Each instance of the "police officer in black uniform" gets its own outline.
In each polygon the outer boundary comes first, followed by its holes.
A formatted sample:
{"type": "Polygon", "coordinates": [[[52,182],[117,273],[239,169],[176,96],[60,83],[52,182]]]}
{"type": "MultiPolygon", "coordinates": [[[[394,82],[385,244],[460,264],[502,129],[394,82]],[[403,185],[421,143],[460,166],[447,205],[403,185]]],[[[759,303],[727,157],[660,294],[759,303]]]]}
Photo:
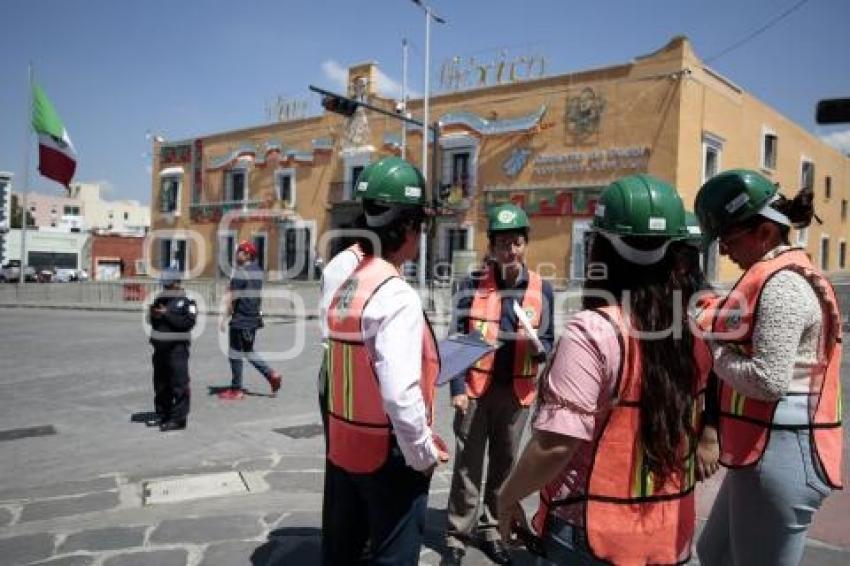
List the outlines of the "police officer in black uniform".
{"type": "Polygon", "coordinates": [[[149,424],[158,424],[161,432],[185,429],[190,406],[189,361],[189,349],[192,329],[196,323],[197,308],[196,303],[187,297],[185,292],[180,286],[180,274],[177,270],[169,269],[162,273],[161,282],[164,288],[156,297],[150,307],[149,320],[152,327],[150,341],[154,348],[153,359],[153,368],[154,402],[157,418],[149,424]]]}

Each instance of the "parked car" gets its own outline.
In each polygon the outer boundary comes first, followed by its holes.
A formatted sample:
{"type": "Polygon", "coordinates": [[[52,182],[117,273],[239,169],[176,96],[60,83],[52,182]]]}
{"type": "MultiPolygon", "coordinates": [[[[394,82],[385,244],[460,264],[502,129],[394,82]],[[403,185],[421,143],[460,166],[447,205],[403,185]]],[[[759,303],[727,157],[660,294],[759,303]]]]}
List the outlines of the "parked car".
{"type": "Polygon", "coordinates": [[[85,269],[63,268],[56,268],[54,271],[53,282],[67,282],[88,281],[88,274],[85,269]]]}
{"type": "MultiPolygon", "coordinates": [[[[0,282],[18,282],[20,278],[20,260],[10,260],[0,268],[0,282]]],[[[31,266],[26,266],[24,274],[25,280],[34,282],[37,278],[35,269],[31,266]]]]}

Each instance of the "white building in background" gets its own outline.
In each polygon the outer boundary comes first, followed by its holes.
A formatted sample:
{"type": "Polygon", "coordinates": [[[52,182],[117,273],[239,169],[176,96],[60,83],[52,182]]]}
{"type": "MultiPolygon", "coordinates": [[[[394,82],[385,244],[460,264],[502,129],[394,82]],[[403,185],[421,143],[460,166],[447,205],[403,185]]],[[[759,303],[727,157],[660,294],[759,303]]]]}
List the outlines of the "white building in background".
{"type": "MultiPolygon", "coordinates": [[[[84,232],[64,232],[56,230],[41,230],[27,229],[27,265],[35,268],[37,272],[46,269],[90,269],[91,261],[91,234],[84,232]]],[[[4,260],[20,260],[22,229],[12,229],[6,236],[7,251],[4,260]]]]}
{"type": "Polygon", "coordinates": [[[80,202],[83,221],[88,230],[122,234],[146,234],[150,227],[150,207],[133,200],[125,200],[115,201],[103,200],[101,195],[102,187],[96,183],[86,183],[79,182],[70,184],[70,197],[80,202]]]}

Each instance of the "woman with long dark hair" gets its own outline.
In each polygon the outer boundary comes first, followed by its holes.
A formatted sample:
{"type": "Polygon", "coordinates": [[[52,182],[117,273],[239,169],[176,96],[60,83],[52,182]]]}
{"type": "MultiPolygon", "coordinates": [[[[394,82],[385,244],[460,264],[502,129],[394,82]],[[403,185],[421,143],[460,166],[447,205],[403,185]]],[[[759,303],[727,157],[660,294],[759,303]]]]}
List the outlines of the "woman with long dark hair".
{"type": "Polygon", "coordinates": [[[540,489],[540,505],[533,522],[549,560],[562,564],[631,563],[675,564],[689,558],[695,520],[693,487],[698,475],[695,452],[700,430],[701,394],[710,366],[706,345],[693,336],[686,309],[695,289],[694,279],[679,262],[688,234],[682,202],[672,186],[648,175],[635,175],[618,180],[604,191],[595,212],[582,310],[568,322],[549,370],[540,383],[539,405],[533,424],[533,435],[514,471],[502,488],[499,501],[500,528],[506,540],[514,530],[524,532],[526,520],[519,501],[540,489]]]}
{"type": "Polygon", "coordinates": [[[720,379],[720,463],[729,468],[697,548],[702,565],[798,565],[813,516],[831,490],[841,487],[842,451],[840,362],[841,352],[841,323],[834,291],[824,275],[814,266],[805,251],[789,245],[790,227],[808,227],[814,215],[811,190],[802,191],[790,201],[778,193],[775,184],[755,171],[731,170],[711,178],[698,192],[695,208],[707,240],[719,239],[720,251],[745,271],[729,294],[711,309],[705,325],[709,329],[715,372],[720,379]]]}

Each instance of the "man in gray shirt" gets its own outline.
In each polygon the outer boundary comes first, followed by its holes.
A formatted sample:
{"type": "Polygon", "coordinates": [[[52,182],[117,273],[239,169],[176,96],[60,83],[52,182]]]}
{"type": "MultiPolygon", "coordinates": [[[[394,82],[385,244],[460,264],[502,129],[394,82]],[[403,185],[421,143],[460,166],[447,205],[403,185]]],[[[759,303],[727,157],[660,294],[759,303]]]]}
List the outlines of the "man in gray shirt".
{"type": "Polygon", "coordinates": [[[231,279],[226,299],[227,311],[221,322],[222,332],[229,316],[229,357],[232,374],[231,387],[219,393],[220,399],[237,400],[244,398],[244,391],[242,387],[243,365],[244,357],[268,380],[273,397],[281,386],[281,375],[267,365],[263,359],[253,350],[257,330],[263,326],[261,309],[263,277],[263,269],[256,263],[257,249],[250,241],[242,241],[237,248],[236,260],[237,264],[231,279]]]}

